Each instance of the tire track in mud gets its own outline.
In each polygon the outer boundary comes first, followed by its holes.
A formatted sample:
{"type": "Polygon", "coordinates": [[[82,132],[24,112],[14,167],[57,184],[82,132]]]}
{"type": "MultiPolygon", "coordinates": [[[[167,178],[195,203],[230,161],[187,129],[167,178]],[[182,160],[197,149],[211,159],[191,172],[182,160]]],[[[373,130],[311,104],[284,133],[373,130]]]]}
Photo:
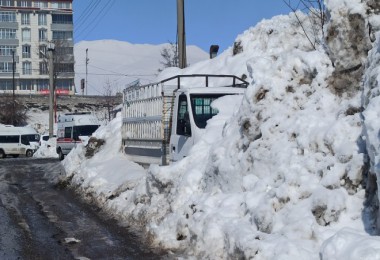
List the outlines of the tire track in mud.
{"type": "Polygon", "coordinates": [[[100,217],[91,205],[86,204],[77,199],[75,193],[69,189],[57,189],[54,184],[63,170],[59,161],[55,159],[40,159],[21,158],[0,160],[0,222],[7,225],[0,225],[0,236],[5,238],[0,240],[0,259],[77,259],[81,258],[98,259],[152,259],[167,258],[161,253],[153,253],[144,243],[141,238],[129,232],[114,221],[100,217]]]}

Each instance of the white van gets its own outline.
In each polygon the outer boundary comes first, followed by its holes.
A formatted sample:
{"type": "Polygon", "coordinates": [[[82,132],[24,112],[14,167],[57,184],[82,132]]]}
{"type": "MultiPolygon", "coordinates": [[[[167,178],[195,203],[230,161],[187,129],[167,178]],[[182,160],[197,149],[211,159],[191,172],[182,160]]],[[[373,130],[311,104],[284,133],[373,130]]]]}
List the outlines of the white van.
{"type": "Polygon", "coordinates": [[[87,139],[95,132],[100,125],[100,123],[96,117],[89,112],[76,112],[74,113],[67,113],[58,117],[57,130],[57,140],[56,151],[58,154],[60,160],[63,160],[65,155],[66,155],[79,143],[81,143],[87,139]]]}
{"type": "Polygon", "coordinates": [[[24,155],[28,157],[32,157],[34,153],[38,148],[39,146],[38,144],[40,137],[36,130],[31,127],[16,127],[12,125],[4,125],[0,124],[0,158],[4,158],[8,155],[15,157],[17,157],[20,155],[24,155]]]}
{"type": "Polygon", "coordinates": [[[187,156],[195,143],[199,141],[204,133],[207,121],[219,112],[211,106],[212,102],[218,98],[228,95],[244,95],[248,82],[234,75],[196,74],[174,76],[155,83],[141,86],[128,86],[123,92],[123,103],[122,148],[129,159],[141,164],[157,164],[166,165],[179,160],[187,156]]]}

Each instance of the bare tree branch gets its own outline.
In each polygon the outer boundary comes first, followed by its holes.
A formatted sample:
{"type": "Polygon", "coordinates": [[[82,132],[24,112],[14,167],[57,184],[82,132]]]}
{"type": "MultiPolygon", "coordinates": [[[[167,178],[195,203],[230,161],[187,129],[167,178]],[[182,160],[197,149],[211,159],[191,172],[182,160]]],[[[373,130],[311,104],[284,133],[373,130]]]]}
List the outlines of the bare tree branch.
{"type": "Polygon", "coordinates": [[[163,59],[164,60],[159,62],[165,67],[163,68],[174,67],[179,67],[179,59],[178,54],[177,45],[171,42],[169,42],[170,45],[166,47],[164,47],[161,51],[161,56],[163,59]]]}
{"type": "Polygon", "coordinates": [[[296,6],[294,7],[291,0],[282,0],[293,12],[298,22],[302,29],[304,34],[314,49],[316,49],[316,45],[320,43],[318,33],[321,32],[324,39],[324,26],[326,22],[326,15],[324,7],[323,0],[297,0],[296,6]],[[303,12],[307,12],[309,17],[311,26],[311,30],[313,31],[314,41],[311,38],[299,16],[297,14],[296,10],[300,10],[303,12]],[[313,25],[318,24],[318,29],[313,25]]]}

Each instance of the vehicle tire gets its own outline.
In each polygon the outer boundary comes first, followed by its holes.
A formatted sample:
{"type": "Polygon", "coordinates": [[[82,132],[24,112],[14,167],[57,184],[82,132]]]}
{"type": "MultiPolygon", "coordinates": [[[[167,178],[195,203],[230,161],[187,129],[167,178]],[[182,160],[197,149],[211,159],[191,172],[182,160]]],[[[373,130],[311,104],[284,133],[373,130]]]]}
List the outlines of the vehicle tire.
{"type": "Polygon", "coordinates": [[[17,154],[11,156],[14,158],[18,158],[20,156],[17,154]]]}
{"type": "Polygon", "coordinates": [[[27,150],[26,153],[26,157],[32,157],[33,155],[33,151],[31,150],[27,150]]]}
{"type": "Polygon", "coordinates": [[[61,162],[64,158],[64,155],[61,149],[59,149],[58,152],[59,159],[61,162]]]}
{"type": "Polygon", "coordinates": [[[1,149],[0,150],[0,159],[7,157],[6,156],[5,152],[1,149]]]}

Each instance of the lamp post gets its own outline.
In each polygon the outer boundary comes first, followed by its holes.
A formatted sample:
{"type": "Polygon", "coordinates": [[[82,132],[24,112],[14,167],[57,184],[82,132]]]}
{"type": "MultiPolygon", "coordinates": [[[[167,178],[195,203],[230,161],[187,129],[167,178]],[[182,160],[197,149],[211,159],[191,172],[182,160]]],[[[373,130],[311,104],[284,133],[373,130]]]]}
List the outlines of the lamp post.
{"type": "Polygon", "coordinates": [[[89,61],[88,54],[88,47],[86,50],[86,79],[85,84],[86,96],[88,93],[87,88],[88,90],[88,78],[87,80],[88,74],[88,65],[89,61]]]}
{"type": "Polygon", "coordinates": [[[54,66],[53,57],[55,48],[55,44],[53,42],[49,42],[48,46],[49,58],[49,139],[53,137],[54,124],[53,126],[53,116],[54,96],[54,66]]]}
{"type": "Polygon", "coordinates": [[[15,111],[15,50],[12,50],[12,87],[13,91],[12,98],[12,125],[14,125],[15,111]]]}

